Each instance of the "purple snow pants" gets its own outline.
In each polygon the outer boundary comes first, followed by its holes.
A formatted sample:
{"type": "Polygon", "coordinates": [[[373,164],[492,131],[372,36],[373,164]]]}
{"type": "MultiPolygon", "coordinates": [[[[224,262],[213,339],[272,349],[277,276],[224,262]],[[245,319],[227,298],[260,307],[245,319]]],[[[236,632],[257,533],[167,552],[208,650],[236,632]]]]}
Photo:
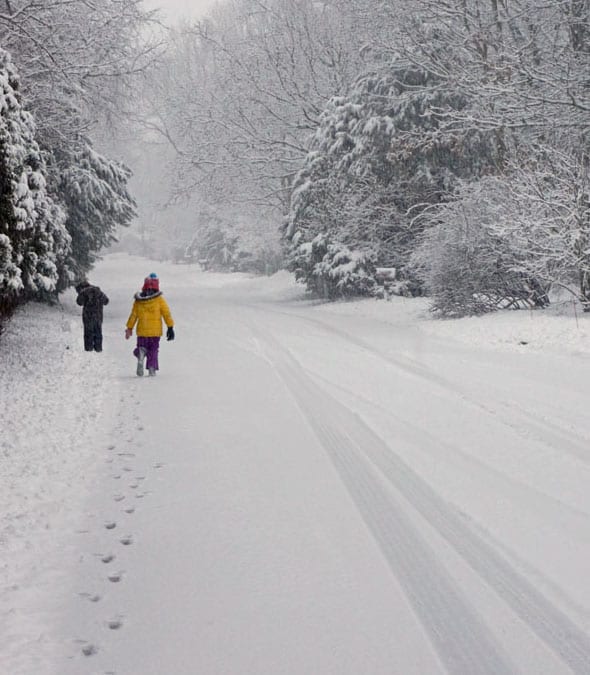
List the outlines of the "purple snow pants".
{"type": "Polygon", "coordinates": [[[139,348],[145,349],[146,355],[146,366],[148,369],[153,368],[157,371],[159,369],[158,360],[158,354],[160,339],[160,337],[143,337],[137,336],[137,345],[133,352],[134,356],[138,359],[139,355],[139,348]]]}

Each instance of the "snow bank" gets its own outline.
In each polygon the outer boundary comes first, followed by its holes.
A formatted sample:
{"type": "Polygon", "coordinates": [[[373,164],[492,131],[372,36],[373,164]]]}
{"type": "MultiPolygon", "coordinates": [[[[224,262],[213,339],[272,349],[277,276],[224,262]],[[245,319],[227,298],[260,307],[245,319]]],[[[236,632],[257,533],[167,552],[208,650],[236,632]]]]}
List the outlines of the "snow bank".
{"type": "Polygon", "coordinates": [[[468,344],[486,349],[495,349],[515,351],[549,351],[553,353],[574,354],[590,356],[590,315],[581,313],[573,307],[572,303],[561,303],[544,310],[504,310],[478,317],[467,317],[459,319],[436,319],[429,311],[429,300],[425,298],[414,298],[392,297],[389,301],[366,299],[328,304],[316,307],[316,311],[357,317],[361,319],[369,319],[393,325],[410,325],[439,338],[468,344]]]}
{"type": "Polygon", "coordinates": [[[0,672],[33,672],[31,662],[21,663],[22,658],[43,658],[45,632],[51,623],[43,613],[52,611],[46,596],[52,597],[52,587],[60,581],[52,561],[65,541],[65,535],[74,531],[87,488],[87,477],[93,474],[95,443],[101,436],[101,422],[107,403],[103,355],[83,352],[81,319],[74,314],[73,295],[68,294],[61,309],[32,303],[17,312],[0,339],[0,551],[0,633],[3,637],[0,652],[0,672]]]}

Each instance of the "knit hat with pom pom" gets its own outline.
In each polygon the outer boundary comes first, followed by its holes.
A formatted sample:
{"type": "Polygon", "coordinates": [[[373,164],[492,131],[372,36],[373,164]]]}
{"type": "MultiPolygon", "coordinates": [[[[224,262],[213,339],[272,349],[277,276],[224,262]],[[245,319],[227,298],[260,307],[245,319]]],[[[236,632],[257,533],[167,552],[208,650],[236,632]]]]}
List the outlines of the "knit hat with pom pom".
{"type": "Polygon", "coordinates": [[[142,290],[144,291],[149,290],[159,291],[159,279],[156,273],[152,273],[147,277],[145,278],[142,290]]]}

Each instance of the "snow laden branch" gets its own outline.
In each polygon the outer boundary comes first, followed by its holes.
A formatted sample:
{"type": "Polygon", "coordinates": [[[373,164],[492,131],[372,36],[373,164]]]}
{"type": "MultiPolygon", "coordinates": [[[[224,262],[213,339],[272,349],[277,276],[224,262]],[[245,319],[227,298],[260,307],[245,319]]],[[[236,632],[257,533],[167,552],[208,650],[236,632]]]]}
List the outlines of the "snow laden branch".
{"type": "Polygon", "coordinates": [[[195,168],[208,174],[211,201],[251,201],[285,210],[289,195],[289,185],[307,150],[306,141],[315,128],[324,102],[337,87],[346,87],[355,75],[357,58],[351,48],[346,16],[328,4],[300,2],[245,0],[221,5],[204,21],[183,29],[175,36],[175,45],[160,76],[158,109],[165,110],[166,128],[172,130],[175,147],[182,148],[176,185],[181,190],[195,168]]]}
{"type": "Polygon", "coordinates": [[[5,157],[3,195],[7,202],[0,218],[0,231],[2,235],[1,314],[5,314],[19,302],[35,297],[49,299],[88,272],[99,250],[113,240],[115,228],[129,224],[135,212],[135,204],[126,187],[131,174],[126,168],[97,152],[91,137],[108,125],[111,131],[124,116],[140,74],[145,74],[160,54],[159,39],[148,32],[155,16],[143,10],[140,0],[46,0],[42,3],[28,0],[9,0],[0,11],[0,35],[4,49],[0,70],[4,84],[5,105],[0,112],[6,133],[0,140],[5,157]]]}

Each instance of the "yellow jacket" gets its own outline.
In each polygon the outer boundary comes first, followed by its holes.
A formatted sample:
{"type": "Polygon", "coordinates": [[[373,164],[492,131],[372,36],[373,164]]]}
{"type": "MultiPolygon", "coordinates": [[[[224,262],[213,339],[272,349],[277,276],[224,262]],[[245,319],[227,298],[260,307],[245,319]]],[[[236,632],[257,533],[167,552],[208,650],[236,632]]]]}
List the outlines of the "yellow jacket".
{"type": "Polygon", "coordinates": [[[138,337],[155,337],[162,336],[162,319],[169,328],[174,325],[170,310],[163,296],[158,292],[157,294],[145,297],[139,293],[135,295],[134,303],[126,325],[128,329],[132,330],[137,322],[137,328],[136,333],[138,337]]]}

